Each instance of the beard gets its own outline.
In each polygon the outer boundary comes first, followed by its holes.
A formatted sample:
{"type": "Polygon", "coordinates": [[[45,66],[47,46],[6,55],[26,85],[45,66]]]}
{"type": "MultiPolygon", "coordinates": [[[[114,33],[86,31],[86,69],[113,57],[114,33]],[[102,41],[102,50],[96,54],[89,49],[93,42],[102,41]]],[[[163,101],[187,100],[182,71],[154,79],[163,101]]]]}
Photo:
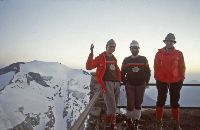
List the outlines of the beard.
{"type": "Polygon", "coordinates": [[[131,52],[133,56],[137,56],[139,52],[140,51],[133,51],[131,52]]]}

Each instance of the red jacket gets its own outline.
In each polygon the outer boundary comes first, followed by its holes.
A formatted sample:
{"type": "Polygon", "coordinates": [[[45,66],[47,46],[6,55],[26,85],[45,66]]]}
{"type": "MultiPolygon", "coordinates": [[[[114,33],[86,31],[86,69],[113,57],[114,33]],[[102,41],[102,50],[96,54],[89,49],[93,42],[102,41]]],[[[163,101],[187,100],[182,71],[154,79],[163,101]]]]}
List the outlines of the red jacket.
{"type": "MultiPolygon", "coordinates": [[[[87,70],[91,70],[95,68],[97,68],[96,71],[97,80],[101,87],[104,92],[105,90],[105,85],[103,79],[104,74],[106,69],[106,52],[101,53],[99,56],[95,57],[95,59],[93,59],[93,54],[90,54],[86,63],[86,68],[87,70]]],[[[116,61],[115,66],[118,69],[116,69],[119,81],[121,81],[121,75],[120,70],[117,64],[117,63],[116,61]]],[[[117,61],[115,57],[113,58],[117,61]]]]}
{"type": "Polygon", "coordinates": [[[156,54],[154,61],[154,76],[155,80],[158,80],[162,82],[170,83],[177,82],[181,80],[183,81],[185,78],[185,64],[183,55],[181,51],[175,49],[171,52],[167,52],[164,47],[161,50],[160,48],[156,54]]]}

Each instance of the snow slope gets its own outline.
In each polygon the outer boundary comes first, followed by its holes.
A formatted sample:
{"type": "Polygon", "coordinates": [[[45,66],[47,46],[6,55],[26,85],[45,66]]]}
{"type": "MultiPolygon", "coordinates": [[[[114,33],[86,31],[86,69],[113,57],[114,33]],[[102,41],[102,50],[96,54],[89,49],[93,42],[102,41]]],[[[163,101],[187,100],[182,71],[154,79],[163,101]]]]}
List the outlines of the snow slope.
{"type": "MultiPolygon", "coordinates": [[[[71,126],[78,117],[88,103],[89,99],[88,92],[89,94],[89,85],[91,76],[82,70],[77,70],[69,68],[61,64],[53,62],[32,61],[27,63],[19,64],[19,71],[0,70],[5,72],[0,72],[0,124],[0,130],[4,130],[15,126],[28,121],[34,128],[34,130],[44,130],[48,128],[51,128],[55,130],[65,130],[71,126]]],[[[11,66],[10,70],[13,70],[11,66]]]]}
{"type": "Polygon", "coordinates": [[[6,66],[7,65],[1,64],[0,65],[0,69],[6,66]]]}

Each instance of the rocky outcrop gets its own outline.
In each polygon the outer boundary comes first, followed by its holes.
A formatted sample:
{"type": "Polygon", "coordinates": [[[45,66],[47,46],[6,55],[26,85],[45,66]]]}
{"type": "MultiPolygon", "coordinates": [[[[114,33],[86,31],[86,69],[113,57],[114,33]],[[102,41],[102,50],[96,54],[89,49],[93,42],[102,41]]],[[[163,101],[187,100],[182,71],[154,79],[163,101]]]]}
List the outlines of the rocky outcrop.
{"type": "Polygon", "coordinates": [[[50,120],[46,123],[46,127],[45,130],[50,130],[54,127],[55,121],[55,119],[52,109],[54,107],[50,106],[49,105],[49,109],[47,113],[45,113],[49,119],[50,120]]]}
{"type": "Polygon", "coordinates": [[[33,81],[34,80],[39,84],[46,87],[50,87],[50,86],[46,84],[46,83],[39,73],[29,72],[27,77],[27,81],[28,85],[30,85],[30,81],[33,81]]]}
{"type": "Polygon", "coordinates": [[[20,64],[26,64],[23,62],[16,62],[18,63],[14,63],[6,67],[0,69],[0,75],[7,73],[11,71],[15,71],[13,72],[18,73],[20,70],[20,64]]]}
{"type": "Polygon", "coordinates": [[[21,124],[19,124],[13,128],[7,130],[33,130],[33,128],[30,122],[27,122],[26,121],[22,122],[21,124]]]}
{"type": "Polygon", "coordinates": [[[83,74],[88,75],[90,75],[90,73],[86,72],[88,71],[82,70],[83,72],[83,74]]]}

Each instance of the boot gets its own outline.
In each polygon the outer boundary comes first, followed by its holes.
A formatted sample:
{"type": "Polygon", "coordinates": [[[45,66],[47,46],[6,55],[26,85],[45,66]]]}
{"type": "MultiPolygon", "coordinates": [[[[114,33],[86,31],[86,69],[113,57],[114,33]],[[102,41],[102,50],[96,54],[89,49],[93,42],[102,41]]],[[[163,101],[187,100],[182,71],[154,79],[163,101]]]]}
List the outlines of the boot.
{"type": "Polygon", "coordinates": [[[113,116],[111,115],[106,115],[105,119],[104,130],[112,130],[112,126],[111,125],[113,116]]]}
{"type": "Polygon", "coordinates": [[[131,118],[129,118],[126,120],[127,124],[127,130],[133,130],[134,129],[133,126],[134,128],[133,122],[131,118]]]}
{"type": "Polygon", "coordinates": [[[182,130],[181,126],[180,125],[180,121],[173,120],[173,130],[182,130]]]}
{"type": "Polygon", "coordinates": [[[118,130],[118,129],[115,123],[112,123],[111,125],[111,129],[114,130],[118,130]]]}
{"type": "Polygon", "coordinates": [[[180,126],[180,109],[178,108],[172,108],[172,114],[173,118],[174,130],[182,130],[182,128],[180,126]]]}
{"type": "Polygon", "coordinates": [[[156,120],[156,130],[163,130],[163,125],[162,120],[156,120]]]}
{"type": "Polygon", "coordinates": [[[162,130],[163,128],[162,117],[163,119],[164,108],[162,107],[157,106],[156,109],[156,127],[155,125],[156,129],[157,130],[162,130]]]}
{"type": "Polygon", "coordinates": [[[133,123],[134,129],[134,130],[138,130],[139,120],[137,119],[135,119],[133,123]]]}
{"type": "Polygon", "coordinates": [[[104,130],[118,130],[117,126],[115,126],[117,125],[113,123],[111,124],[106,124],[104,128],[104,130]]]}
{"type": "Polygon", "coordinates": [[[107,123],[106,123],[104,127],[104,130],[112,130],[111,124],[107,123]]]}

